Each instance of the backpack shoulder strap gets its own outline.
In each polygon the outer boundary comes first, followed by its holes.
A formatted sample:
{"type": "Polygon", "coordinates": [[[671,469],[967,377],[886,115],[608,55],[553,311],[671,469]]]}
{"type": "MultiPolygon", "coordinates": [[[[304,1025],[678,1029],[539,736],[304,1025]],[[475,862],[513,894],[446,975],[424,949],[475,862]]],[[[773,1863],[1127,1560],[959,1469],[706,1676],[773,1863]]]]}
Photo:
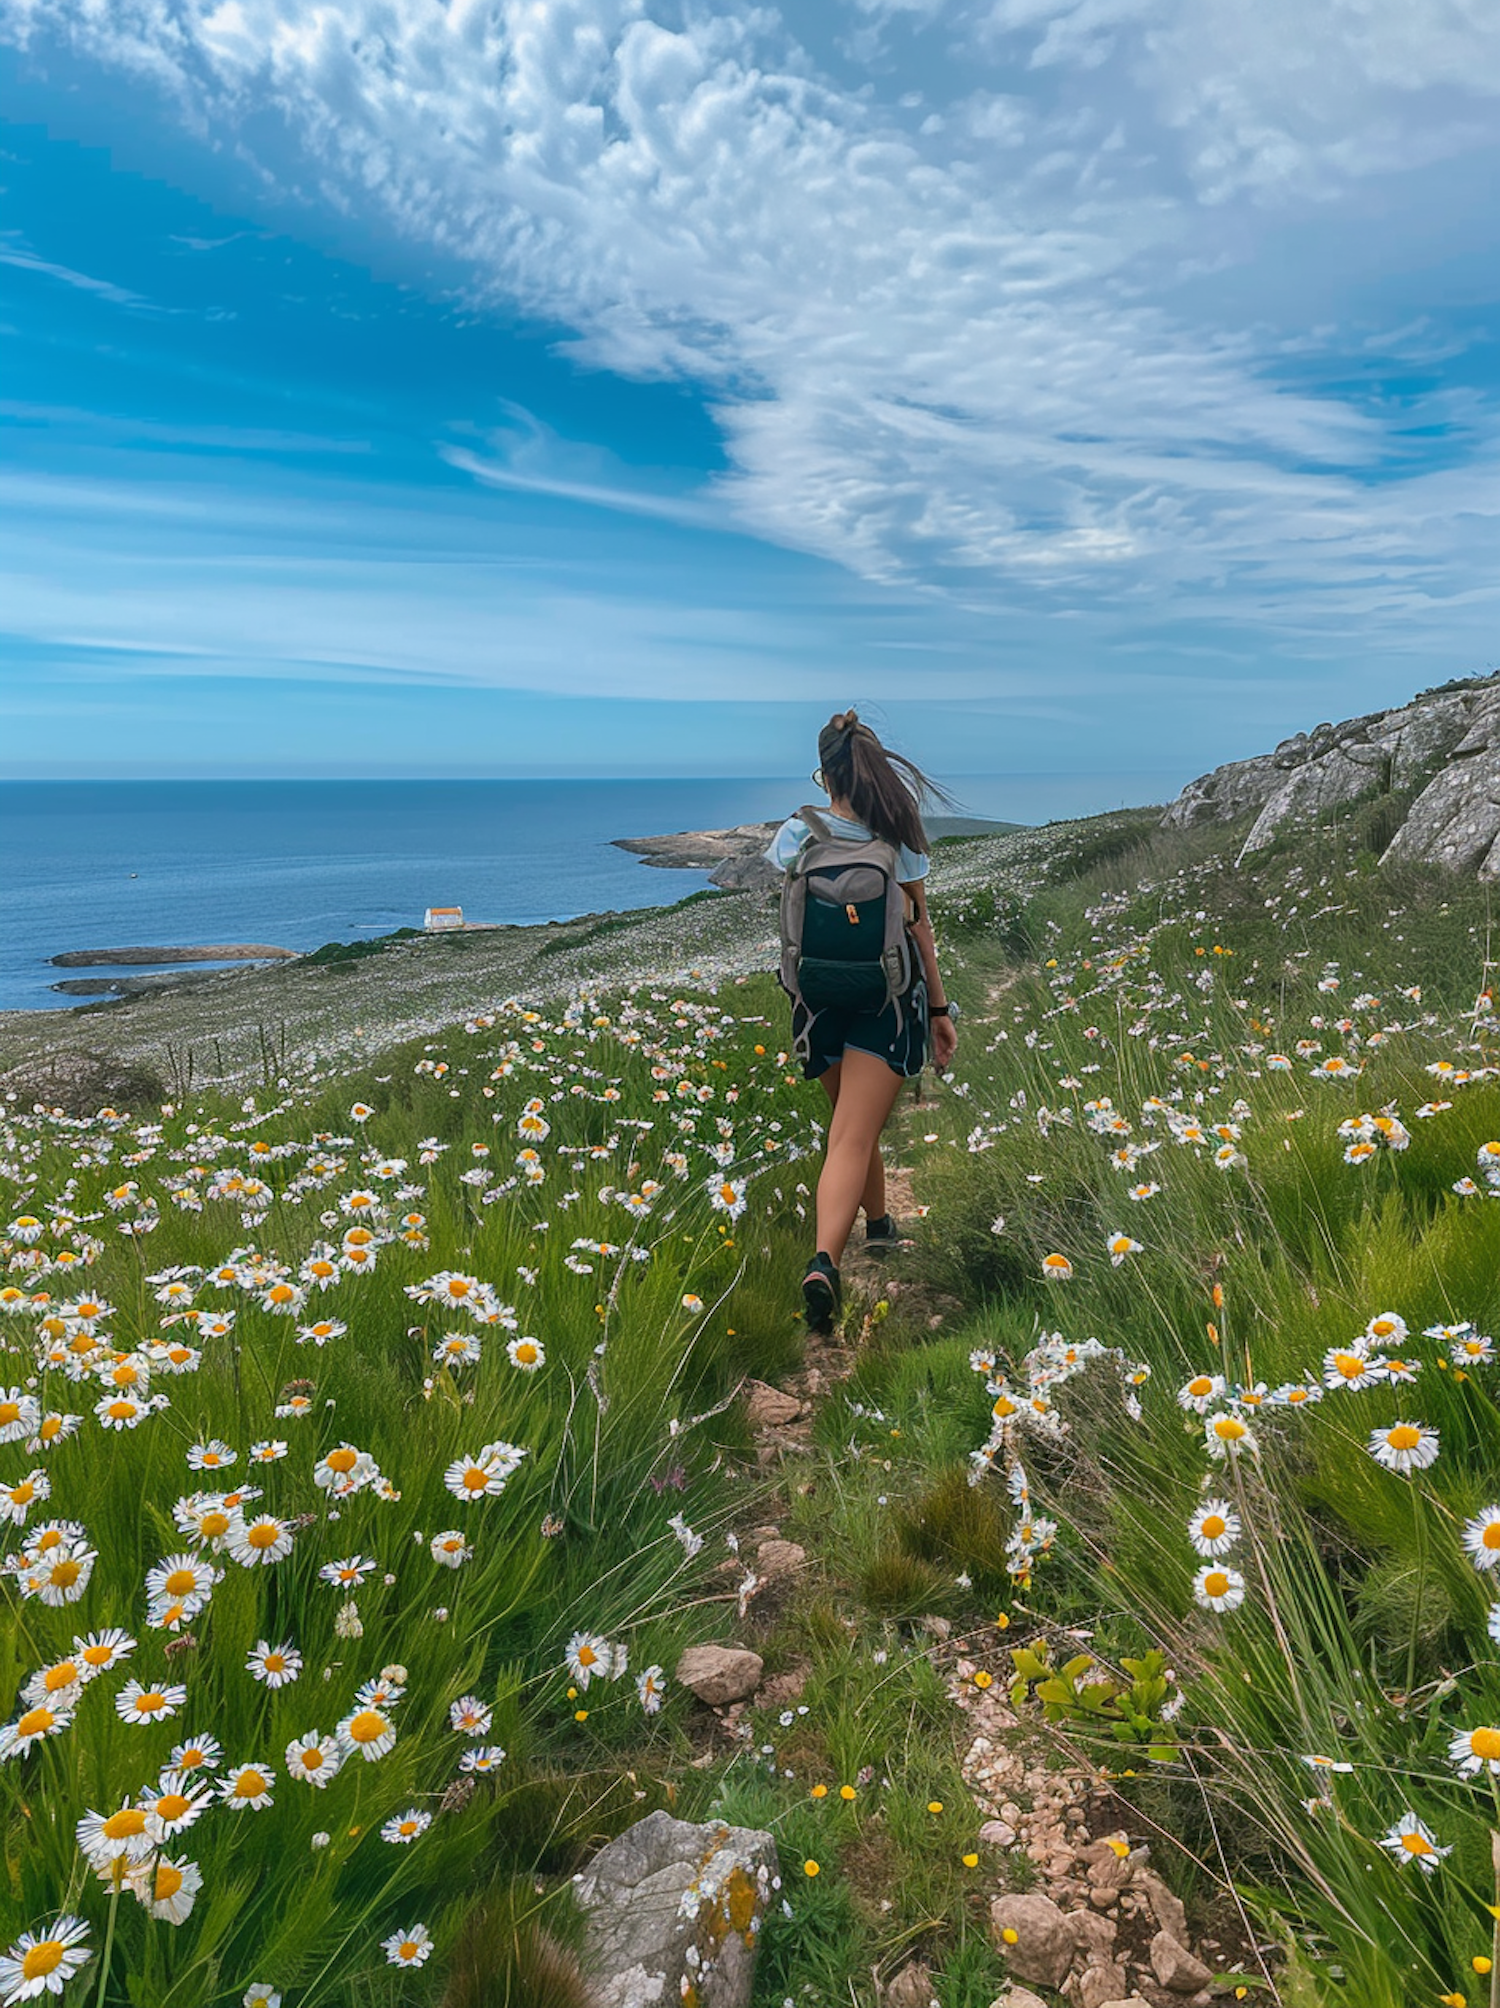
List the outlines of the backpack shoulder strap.
{"type": "Polygon", "coordinates": [[[818,809],[810,805],[803,805],[796,813],[816,838],[822,841],[836,841],[818,809]]]}

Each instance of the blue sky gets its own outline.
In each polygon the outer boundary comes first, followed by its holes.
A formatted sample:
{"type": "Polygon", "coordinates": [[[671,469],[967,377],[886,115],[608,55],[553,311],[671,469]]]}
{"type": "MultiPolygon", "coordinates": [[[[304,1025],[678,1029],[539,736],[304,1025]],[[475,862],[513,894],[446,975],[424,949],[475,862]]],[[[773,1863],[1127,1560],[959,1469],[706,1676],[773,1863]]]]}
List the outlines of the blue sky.
{"type": "Polygon", "coordinates": [[[4,774],[793,773],[826,712],[852,700],[939,772],[1176,776],[1496,661],[1500,366],[1500,8],[1475,0],[1071,0],[833,0],[787,9],[642,0],[50,0],[0,0],[4,225],[0,228],[4,774]]]}

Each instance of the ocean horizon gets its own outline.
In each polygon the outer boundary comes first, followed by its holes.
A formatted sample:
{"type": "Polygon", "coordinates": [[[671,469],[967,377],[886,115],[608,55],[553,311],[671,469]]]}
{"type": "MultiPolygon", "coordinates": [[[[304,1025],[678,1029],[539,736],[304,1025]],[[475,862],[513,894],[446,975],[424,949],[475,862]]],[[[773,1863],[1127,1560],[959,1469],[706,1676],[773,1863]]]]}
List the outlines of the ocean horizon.
{"type": "MultiPolygon", "coordinates": [[[[12,781],[0,786],[0,1010],[44,1010],[76,1003],[50,986],[91,972],[50,966],[54,954],[135,946],[259,943],[301,951],[421,925],[427,906],[459,905],[472,921],[521,924],[670,903],[708,885],[705,873],[652,867],[614,846],[614,839],[759,821],[790,813],[812,792],[809,779],[735,777],[698,779],[12,781]]],[[[1155,774],[966,776],[951,783],[961,813],[1027,824],[1170,797],[1185,777],[1155,774]]]]}

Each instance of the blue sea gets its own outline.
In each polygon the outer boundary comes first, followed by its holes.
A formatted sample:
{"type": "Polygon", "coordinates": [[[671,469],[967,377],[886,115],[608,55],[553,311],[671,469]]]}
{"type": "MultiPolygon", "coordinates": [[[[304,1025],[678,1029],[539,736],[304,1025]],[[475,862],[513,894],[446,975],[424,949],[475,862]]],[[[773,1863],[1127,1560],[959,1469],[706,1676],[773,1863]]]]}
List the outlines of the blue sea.
{"type": "MultiPolygon", "coordinates": [[[[613,847],[612,839],[757,821],[790,813],[809,793],[806,779],[653,780],[11,782],[0,788],[0,1009],[48,1009],[67,1003],[49,985],[92,972],[48,966],[59,951],[251,941],[301,950],[420,925],[428,905],[461,905],[468,920],[523,923],[672,902],[708,883],[701,873],[654,868],[613,847]]],[[[954,787],[966,813],[1028,823],[1169,796],[1179,783],[1172,776],[971,776],[954,787]]]]}

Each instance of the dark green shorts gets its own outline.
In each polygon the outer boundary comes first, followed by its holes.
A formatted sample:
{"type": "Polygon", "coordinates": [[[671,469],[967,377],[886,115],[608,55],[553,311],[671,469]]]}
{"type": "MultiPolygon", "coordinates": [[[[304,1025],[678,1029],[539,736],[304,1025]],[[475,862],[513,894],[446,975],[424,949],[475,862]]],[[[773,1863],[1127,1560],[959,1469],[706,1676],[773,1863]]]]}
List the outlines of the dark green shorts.
{"type": "Polygon", "coordinates": [[[917,1075],[925,1063],[929,1044],[926,979],[919,977],[900,1000],[900,1010],[894,1003],[877,1012],[829,1008],[811,1015],[801,1003],[794,1003],[792,1025],[794,1045],[801,1049],[805,1039],[804,1078],[816,1080],[852,1048],[878,1057],[904,1078],[917,1075]]]}

